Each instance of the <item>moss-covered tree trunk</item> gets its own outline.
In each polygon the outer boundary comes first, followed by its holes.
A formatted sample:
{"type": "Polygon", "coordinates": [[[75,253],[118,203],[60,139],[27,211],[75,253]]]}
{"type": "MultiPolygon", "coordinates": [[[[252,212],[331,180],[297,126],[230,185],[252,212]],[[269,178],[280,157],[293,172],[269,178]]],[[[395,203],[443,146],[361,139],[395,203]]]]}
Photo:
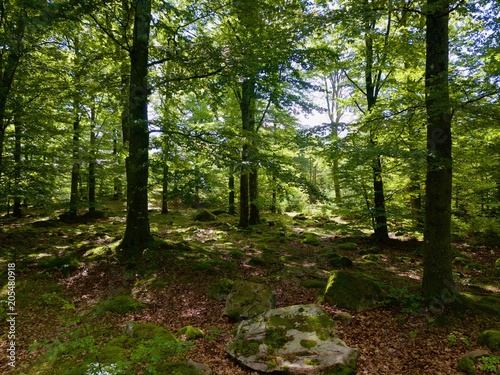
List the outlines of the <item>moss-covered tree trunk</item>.
{"type": "Polygon", "coordinates": [[[452,166],[451,114],[448,81],[448,24],[449,0],[427,0],[426,28],[426,105],[428,121],[427,126],[427,156],[426,195],[424,244],[424,272],[422,286],[423,295],[431,299],[436,298],[441,299],[444,293],[448,294],[453,284],[452,274],[451,241],[452,166]]]}
{"type": "Polygon", "coordinates": [[[136,264],[140,259],[143,251],[148,245],[152,239],[150,232],[148,212],[148,156],[149,146],[148,113],[147,109],[148,101],[148,54],[151,12],[151,0],[135,0],[135,11],[133,37],[133,44],[130,54],[130,85],[128,113],[124,134],[128,137],[128,156],[126,160],[127,180],[127,214],[125,235],[119,248],[119,257],[122,262],[131,265],[136,264]]]}

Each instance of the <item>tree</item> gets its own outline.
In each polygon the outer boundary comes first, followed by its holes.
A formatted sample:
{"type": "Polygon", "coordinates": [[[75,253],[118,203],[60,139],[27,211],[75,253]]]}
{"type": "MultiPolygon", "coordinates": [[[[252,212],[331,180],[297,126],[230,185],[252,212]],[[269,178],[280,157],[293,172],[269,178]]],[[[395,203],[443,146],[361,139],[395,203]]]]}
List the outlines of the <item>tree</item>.
{"type": "Polygon", "coordinates": [[[426,90],[426,106],[428,119],[427,126],[427,162],[424,249],[424,272],[422,284],[422,294],[428,298],[442,298],[443,294],[453,289],[451,242],[451,211],[452,189],[452,151],[451,122],[452,118],[448,83],[449,37],[448,38],[450,4],[448,0],[428,0],[426,10],[426,70],[425,74],[426,90]]]}
{"type": "Polygon", "coordinates": [[[135,5],[133,43],[130,52],[130,86],[128,108],[128,116],[124,132],[128,141],[128,155],[126,160],[127,178],[127,217],[125,235],[120,245],[119,256],[122,262],[133,265],[141,258],[143,249],[147,247],[152,239],[150,232],[148,210],[148,164],[149,142],[148,115],[148,97],[149,93],[148,80],[149,44],[151,13],[151,0],[136,0],[135,5]]]}

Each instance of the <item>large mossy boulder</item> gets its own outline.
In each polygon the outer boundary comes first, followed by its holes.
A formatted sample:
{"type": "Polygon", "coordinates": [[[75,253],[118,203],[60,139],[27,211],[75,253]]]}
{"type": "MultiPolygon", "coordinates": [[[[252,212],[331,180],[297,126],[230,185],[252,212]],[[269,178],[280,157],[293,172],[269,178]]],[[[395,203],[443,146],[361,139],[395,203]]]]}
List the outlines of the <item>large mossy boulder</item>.
{"type": "Polygon", "coordinates": [[[276,298],[275,294],[267,285],[259,283],[243,281],[235,281],[227,298],[226,305],[224,311],[224,315],[228,316],[231,320],[237,321],[251,318],[266,311],[274,308],[276,304],[276,298]]]}
{"type": "Polygon", "coordinates": [[[500,330],[498,329],[490,329],[492,330],[487,330],[482,332],[479,337],[478,339],[478,343],[486,346],[489,348],[494,351],[500,351],[500,330]]]}
{"type": "Polygon", "coordinates": [[[343,270],[338,270],[331,273],[325,290],[324,297],[325,302],[333,306],[350,310],[359,311],[376,307],[382,305],[386,295],[381,287],[382,283],[371,277],[360,272],[343,270]]]}
{"type": "Polygon", "coordinates": [[[270,310],[251,319],[241,322],[233,339],[226,345],[226,352],[242,364],[250,369],[268,373],[307,374],[341,374],[346,375],[354,373],[359,350],[350,348],[337,336],[336,323],[326,312],[315,304],[293,306],[270,310]]]}
{"type": "Polygon", "coordinates": [[[194,220],[197,221],[204,222],[217,221],[217,219],[216,215],[205,209],[200,211],[195,215],[195,216],[194,220]]]}

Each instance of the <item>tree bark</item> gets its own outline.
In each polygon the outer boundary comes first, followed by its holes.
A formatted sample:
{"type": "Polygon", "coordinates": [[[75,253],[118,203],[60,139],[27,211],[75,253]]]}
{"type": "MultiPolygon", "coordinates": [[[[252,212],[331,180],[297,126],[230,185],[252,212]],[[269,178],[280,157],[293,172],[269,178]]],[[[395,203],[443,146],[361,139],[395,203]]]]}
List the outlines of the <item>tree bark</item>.
{"type": "Polygon", "coordinates": [[[425,297],[444,303],[449,303],[455,295],[452,276],[451,237],[452,168],[451,114],[448,81],[448,42],[449,0],[427,0],[426,27],[426,70],[425,74],[427,122],[427,156],[426,193],[424,243],[424,270],[422,286],[422,292],[425,297]]]}
{"type": "Polygon", "coordinates": [[[22,131],[21,124],[17,117],[14,121],[15,142],[14,153],[14,189],[13,212],[13,216],[19,218],[22,216],[21,203],[21,159],[22,147],[21,143],[22,131]]]}
{"type": "MultiPolygon", "coordinates": [[[[366,56],[365,77],[365,82],[367,105],[367,113],[371,112],[376,103],[381,83],[381,73],[380,69],[375,75],[374,66],[374,50],[372,33],[376,24],[376,13],[371,8],[367,0],[365,6],[365,52],[366,56]]],[[[382,176],[382,169],[381,156],[377,152],[372,161],[372,168],[374,200],[374,213],[373,215],[375,224],[374,233],[376,241],[384,241],[389,240],[387,224],[387,218],[385,204],[384,186],[382,176]]],[[[370,147],[375,149],[376,143],[376,138],[374,131],[370,131],[370,147]]],[[[389,19],[386,34],[388,34],[390,27],[390,16],[389,19]]]]}
{"type": "Polygon", "coordinates": [[[95,150],[96,145],[95,122],[96,121],[95,114],[95,108],[92,108],[91,111],[90,134],[90,157],[88,167],[88,208],[89,212],[95,212],[96,208],[96,148],[95,150]]]}
{"type": "Polygon", "coordinates": [[[72,159],[71,182],[70,200],[68,216],[70,219],[74,219],[77,217],[77,213],[79,202],[79,192],[80,164],[81,164],[80,157],[80,123],[81,119],[80,110],[80,104],[78,99],[74,99],[74,115],[73,126],[72,159]]]}
{"type": "Polygon", "coordinates": [[[148,212],[148,156],[149,146],[148,113],[147,109],[148,101],[148,56],[151,10],[151,0],[135,0],[135,11],[133,37],[133,44],[130,54],[130,85],[128,113],[124,135],[129,137],[128,142],[128,156],[126,160],[127,180],[127,199],[128,205],[125,234],[119,249],[119,260],[133,267],[140,261],[143,249],[147,248],[152,239],[150,232],[148,212]]]}
{"type": "Polygon", "coordinates": [[[258,169],[254,167],[249,174],[249,192],[250,204],[249,225],[256,225],[261,223],[260,216],[260,210],[258,204],[258,169]]]}
{"type": "Polygon", "coordinates": [[[235,215],[235,183],[234,172],[234,168],[231,166],[229,170],[229,174],[228,187],[229,191],[228,202],[228,213],[231,215],[235,215]]]}
{"type": "MultiPolygon", "coordinates": [[[[249,217],[250,211],[250,185],[249,187],[251,170],[252,140],[248,139],[250,133],[254,131],[255,125],[255,82],[251,79],[245,79],[242,83],[241,88],[240,105],[242,124],[242,130],[245,141],[244,145],[242,147],[242,152],[240,182],[240,215],[239,226],[245,228],[250,225],[250,221],[249,217]]],[[[253,184],[255,183],[255,175],[254,177],[253,184]]],[[[255,190],[251,193],[255,195],[255,190]]]]}

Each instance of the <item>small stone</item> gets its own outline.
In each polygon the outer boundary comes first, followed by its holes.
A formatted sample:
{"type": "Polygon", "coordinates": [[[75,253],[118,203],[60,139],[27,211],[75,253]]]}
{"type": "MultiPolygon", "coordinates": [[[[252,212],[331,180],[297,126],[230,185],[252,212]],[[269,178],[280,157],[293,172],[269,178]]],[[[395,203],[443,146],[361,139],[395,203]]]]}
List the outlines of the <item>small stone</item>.
{"type": "Polygon", "coordinates": [[[467,353],[462,357],[464,357],[472,359],[476,359],[485,356],[489,356],[489,351],[480,349],[476,349],[478,350],[474,350],[467,353]]]}
{"type": "Polygon", "coordinates": [[[347,325],[351,324],[353,320],[353,316],[350,314],[346,312],[338,312],[333,316],[334,320],[340,321],[342,323],[347,325]]]}
{"type": "Polygon", "coordinates": [[[189,359],[187,363],[195,368],[200,374],[207,375],[212,375],[213,373],[213,372],[210,368],[210,367],[204,364],[200,363],[190,360],[189,359]]]}
{"type": "Polygon", "coordinates": [[[134,329],[134,327],[135,323],[131,321],[129,322],[127,322],[123,331],[123,334],[130,338],[133,338],[135,334],[134,329]]]}

